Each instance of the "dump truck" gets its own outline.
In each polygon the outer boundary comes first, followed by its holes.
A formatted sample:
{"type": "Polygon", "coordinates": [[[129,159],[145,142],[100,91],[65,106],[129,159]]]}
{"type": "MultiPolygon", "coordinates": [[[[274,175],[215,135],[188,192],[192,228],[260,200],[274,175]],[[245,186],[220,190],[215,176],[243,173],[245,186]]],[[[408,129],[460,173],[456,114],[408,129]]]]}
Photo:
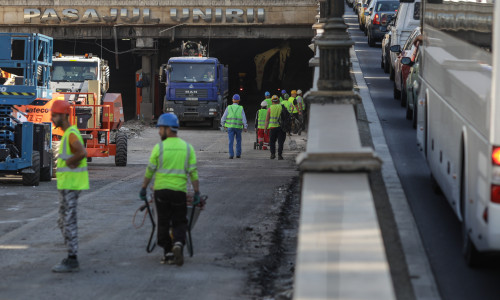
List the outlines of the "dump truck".
{"type": "Polygon", "coordinates": [[[166,64],[160,68],[161,80],[166,86],[166,94],[164,100],[164,112],[173,113],[177,115],[181,123],[188,121],[209,121],[214,129],[218,129],[220,125],[220,121],[227,105],[228,91],[228,67],[222,64],[217,58],[209,57],[204,57],[200,51],[183,51],[183,54],[196,53],[199,55],[193,56],[189,56],[171,57],[166,64]]]}

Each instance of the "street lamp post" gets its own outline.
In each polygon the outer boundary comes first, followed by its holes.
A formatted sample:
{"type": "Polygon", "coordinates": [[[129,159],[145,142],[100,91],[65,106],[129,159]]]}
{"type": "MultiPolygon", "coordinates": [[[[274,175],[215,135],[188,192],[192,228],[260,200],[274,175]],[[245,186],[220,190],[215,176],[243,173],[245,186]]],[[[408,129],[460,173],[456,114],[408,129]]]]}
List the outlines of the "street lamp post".
{"type": "Polygon", "coordinates": [[[319,49],[319,78],[317,84],[318,90],[310,92],[306,96],[306,101],[308,104],[317,103],[326,103],[351,104],[355,105],[361,102],[359,95],[353,92],[353,84],[350,72],[350,49],[354,44],[347,32],[347,26],[343,20],[344,8],[344,4],[343,0],[320,0],[320,20],[326,21],[323,27],[323,34],[315,38],[315,43],[319,49]],[[321,13],[325,14],[322,17],[321,13]]]}

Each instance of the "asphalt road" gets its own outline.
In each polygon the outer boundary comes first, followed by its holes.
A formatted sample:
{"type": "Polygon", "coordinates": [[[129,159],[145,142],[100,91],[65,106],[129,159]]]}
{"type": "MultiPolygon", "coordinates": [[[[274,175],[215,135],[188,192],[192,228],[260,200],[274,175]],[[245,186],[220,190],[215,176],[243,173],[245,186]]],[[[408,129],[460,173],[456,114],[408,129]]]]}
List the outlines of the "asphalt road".
{"type": "MultiPolygon", "coordinates": [[[[54,274],[49,269],[67,255],[61,235],[56,225],[58,202],[55,180],[36,187],[24,187],[16,179],[0,177],[0,299],[238,299],[251,299],[260,294],[259,287],[248,281],[251,275],[260,269],[257,263],[267,256],[273,241],[273,235],[289,185],[299,175],[293,159],[300,150],[290,151],[286,142],[285,161],[269,160],[269,151],[252,150],[256,134],[252,131],[243,135],[243,154],[241,159],[228,160],[227,135],[218,131],[191,127],[181,129],[180,136],[194,145],[197,153],[201,192],[210,196],[206,209],[200,216],[193,233],[195,257],[186,258],[184,267],[160,265],[161,250],[157,248],[153,254],[146,253],[145,249],[150,230],[150,223],[139,229],[133,228],[132,218],[137,208],[142,204],[138,199],[138,193],[151,149],[159,140],[156,128],[146,128],[139,137],[129,140],[129,163],[127,167],[115,167],[112,159],[95,159],[89,166],[92,190],[82,193],[79,203],[80,272],[73,274],[54,274]]],[[[304,135],[294,137],[299,146],[304,144],[304,135]]],[[[143,214],[137,217],[136,223],[140,224],[143,214]]],[[[249,120],[255,114],[248,112],[249,120]]]]}
{"type": "Polygon", "coordinates": [[[442,298],[447,300],[476,299],[500,299],[500,263],[498,259],[489,259],[481,269],[471,269],[466,266],[461,253],[461,232],[460,223],[445,198],[433,192],[430,179],[430,172],[423,156],[417,148],[416,133],[412,126],[411,122],[405,119],[405,109],[400,106],[400,101],[393,98],[393,83],[380,67],[381,48],[379,43],[375,48],[370,48],[367,43],[367,39],[358,28],[357,19],[351,8],[346,7],[346,22],[349,26],[349,31],[355,43],[355,49],[361,68],[383,128],[387,142],[402,184],[414,216],[435,276],[442,298]]]}

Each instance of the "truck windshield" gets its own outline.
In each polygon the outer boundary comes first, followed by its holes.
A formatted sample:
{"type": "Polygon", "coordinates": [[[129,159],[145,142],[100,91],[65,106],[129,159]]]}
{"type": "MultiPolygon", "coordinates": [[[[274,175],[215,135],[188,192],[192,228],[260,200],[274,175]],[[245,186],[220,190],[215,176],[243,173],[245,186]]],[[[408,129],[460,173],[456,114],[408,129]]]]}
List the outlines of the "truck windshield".
{"type": "Polygon", "coordinates": [[[170,81],[175,82],[213,82],[215,79],[215,65],[206,63],[201,64],[187,63],[171,63],[170,81]]]}
{"type": "Polygon", "coordinates": [[[97,62],[88,62],[66,61],[53,61],[52,71],[51,76],[51,81],[62,82],[83,82],[87,80],[97,80],[98,68],[97,62]]]}

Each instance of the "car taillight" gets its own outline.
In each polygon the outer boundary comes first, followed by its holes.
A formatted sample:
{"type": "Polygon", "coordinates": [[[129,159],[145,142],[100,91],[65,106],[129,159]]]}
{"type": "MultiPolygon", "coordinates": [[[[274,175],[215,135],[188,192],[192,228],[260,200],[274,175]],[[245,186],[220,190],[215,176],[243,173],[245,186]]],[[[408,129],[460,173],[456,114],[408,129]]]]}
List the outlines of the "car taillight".
{"type": "Polygon", "coordinates": [[[373,24],[376,25],[380,25],[379,14],[377,14],[379,13],[375,14],[373,21],[373,24]]]}
{"type": "Polygon", "coordinates": [[[500,147],[496,146],[493,146],[492,153],[492,164],[499,166],[500,166],[500,147]]]}
{"type": "Polygon", "coordinates": [[[491,202],[500,204],[500,186],[498,185],[492,184],[491,187],[491,202]]]}

